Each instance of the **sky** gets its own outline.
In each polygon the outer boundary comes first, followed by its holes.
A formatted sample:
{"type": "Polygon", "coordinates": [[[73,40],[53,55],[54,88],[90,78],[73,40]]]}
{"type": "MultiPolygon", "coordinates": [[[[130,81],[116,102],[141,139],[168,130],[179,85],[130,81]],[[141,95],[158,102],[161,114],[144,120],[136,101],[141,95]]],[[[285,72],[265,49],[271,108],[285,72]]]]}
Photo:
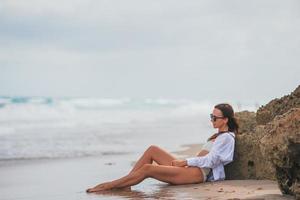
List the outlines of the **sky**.
{"type": "Polygon", "coordinates": [[[300,83],[300,0],[253,0],[249,1],[227,0],[192,0],[188,1],[154,0],[149,1],[139,0],[0,0],[0,95],[13,96],[91,97],[110,98],[179,98],[205,100],[231,100],[245,102],[263,102],[291,93],[300,83]]]}

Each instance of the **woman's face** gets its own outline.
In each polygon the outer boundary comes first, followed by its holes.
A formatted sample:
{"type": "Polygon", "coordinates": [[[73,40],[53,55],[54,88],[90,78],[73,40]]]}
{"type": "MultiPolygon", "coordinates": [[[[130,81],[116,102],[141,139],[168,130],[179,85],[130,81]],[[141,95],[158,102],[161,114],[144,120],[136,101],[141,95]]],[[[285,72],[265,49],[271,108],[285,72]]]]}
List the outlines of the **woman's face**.
{"type": "Polygon", "coordinates": [[[228,119],[226,118],[222,118],[223,116],[222,111],[216,108],[214,108],[212,115],[213,113],[213,117],[215,117],[215,120],[211,119],[211,121],[213,125],[214,128],[220,128],[226,126],[227,124],[228,119]]]}

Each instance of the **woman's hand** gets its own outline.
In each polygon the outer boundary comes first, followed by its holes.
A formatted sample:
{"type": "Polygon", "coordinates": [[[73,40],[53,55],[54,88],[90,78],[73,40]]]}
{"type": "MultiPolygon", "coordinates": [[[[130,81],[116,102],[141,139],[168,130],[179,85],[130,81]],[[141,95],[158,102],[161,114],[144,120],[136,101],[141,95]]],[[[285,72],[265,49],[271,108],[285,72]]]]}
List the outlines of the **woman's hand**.
{"type": "Polygon", "coordinates": [[[199,157],[207,155],[209,152],[206,150],[202,150],[196,155],[199,157]]]}
{"type": "Polygon", "coordinates": [[[185,160],[173,160],[172,162],[172,166],[183,167],[187,166],[187,161],[185,160]]]}

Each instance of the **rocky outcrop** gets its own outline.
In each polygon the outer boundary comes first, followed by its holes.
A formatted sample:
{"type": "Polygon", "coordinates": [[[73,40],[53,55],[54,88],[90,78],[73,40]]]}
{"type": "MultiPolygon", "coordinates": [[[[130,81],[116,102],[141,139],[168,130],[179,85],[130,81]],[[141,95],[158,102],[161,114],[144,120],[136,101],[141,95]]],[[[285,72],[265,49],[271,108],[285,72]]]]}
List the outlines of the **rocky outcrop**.
{"type": "Polygon", "coordinates": [[[245,111],[235,114],[239,122],[240,128],[239,133],[236,137],[234,161],[225,167],[226,173],[226,179],[268,179],[275,180],[275,169],[270,161],[269,161],[264,158],[260,149],[260,141],[264,134],[264,126],[258,126],[256,122],[256,113],[252,112],[245,111]]]}
{"type": "Polygon", "coordinates": [[[300,200],[300,108],[293,108],[287,112],[282,115],[277,116],[269,123],[265,126],[264,130],[266,134],[264,136],[260,141],[260,148],[262,155],[272,163],[275,168],[275,175],[280,187],[281,191],[286,194],[295,194],[300,200]]]}
{"type": "Polygon", "coordinates": [[[300,86],[298,86],[295,91],[290,94],[279,99],[276,99],[258,109],[256,113],[247,111],[236,113],[240,126],[240,131],[236,138],[235,156],[233,162],[225,167],[227,179],[270,179],[277,180],[281,190],[285,194],[292,194],[300,199],[300,86]]]}
{"type": "Polygon", "coordinates": [[[263,106],[257,110],[257,113],[256,120],[259,125],[264,125],[273,120],[276,116],[284,114],[286,112],[292,108],[299,107],[300,107],[300,85],[289,95],[287,95],[279,99],[275,99],[268,103],[267,105],[263,106]]]}

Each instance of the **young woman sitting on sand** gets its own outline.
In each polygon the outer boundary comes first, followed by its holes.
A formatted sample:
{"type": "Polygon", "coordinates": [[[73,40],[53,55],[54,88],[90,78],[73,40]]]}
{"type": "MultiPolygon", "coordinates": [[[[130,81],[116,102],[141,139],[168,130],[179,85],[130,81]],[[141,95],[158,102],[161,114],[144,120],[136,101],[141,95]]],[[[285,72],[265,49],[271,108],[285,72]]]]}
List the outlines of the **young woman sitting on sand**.
{"type": "Polygon", "coordinates": [[[201,183],[207,181],[216,181],[225,179],[224,165],[230,163],[233,159],[235,140],[234,138],[238,131],[238,125],[236,120],[234,117],[234,112],[232,106],[228,104],[219,104],[214,107],[213,112],[210,116],[213,127],[218,129],[218,132],[211,136],[196,157],[188,158],[184,160],[178,160],[171,154],[156,146],[151,146],[146,150],[142,156],[137,162],[129,174],[119,179],[113,181],[100,184],[92,188],[87,189],[87,192],[98,192],[106,190],[121,188],[127,188],[139,183],[145,179],[150,177],[167,183],[179,185],[182,184],[190,184],[201,183]],[[153,165],[154,160],[159,165],[153,165]]]}

